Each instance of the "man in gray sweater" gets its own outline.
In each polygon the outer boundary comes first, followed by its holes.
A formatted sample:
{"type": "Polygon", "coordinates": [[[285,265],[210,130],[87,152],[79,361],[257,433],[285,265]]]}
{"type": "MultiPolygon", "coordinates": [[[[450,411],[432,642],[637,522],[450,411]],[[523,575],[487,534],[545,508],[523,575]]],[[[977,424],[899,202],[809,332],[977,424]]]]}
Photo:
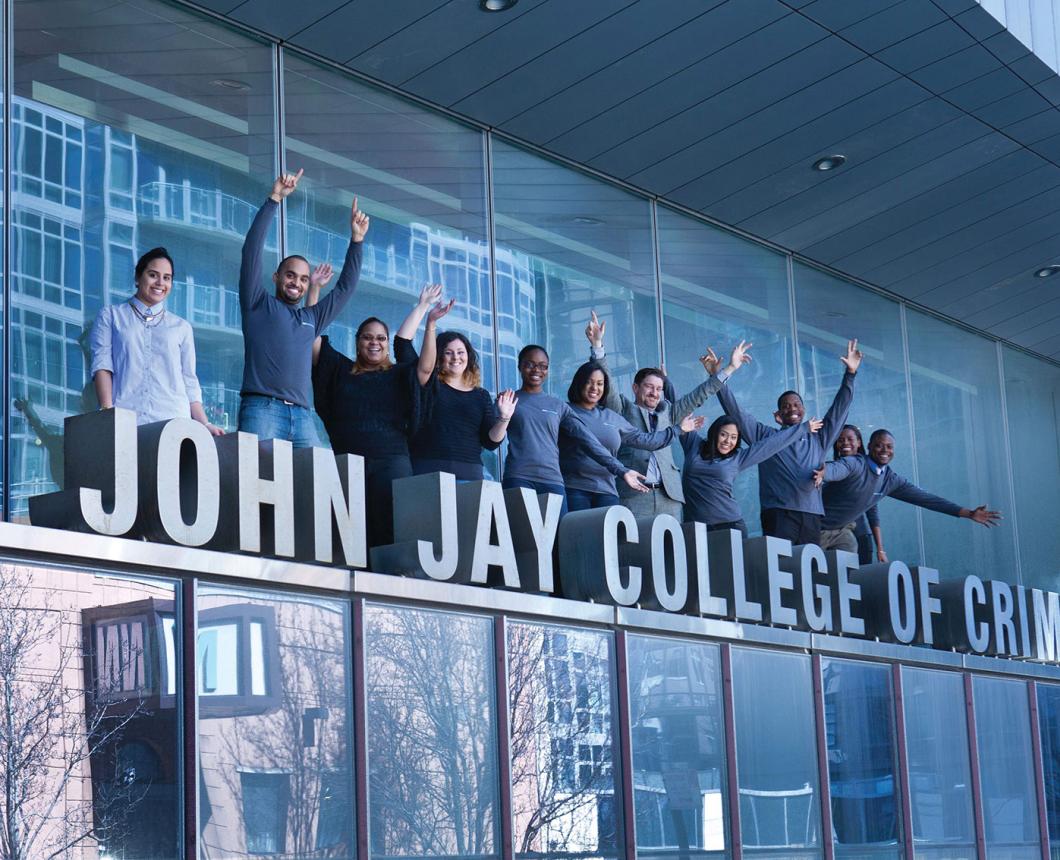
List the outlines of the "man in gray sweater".
{"type": "Polygon", "coordinates": [[[269,294],[263,285],[262,258],[265,241],[282,199],[294,192],[303,172],[282,175],[275,181],[270,194],[253,221],[243,246],[239,286],[244,346],[244,366],[238,427],[241,431],[255,433],[261,440],[286,439],[296,447],[309,447],[317,443],[312,416],[311,364],[313,343],[353,296],[361,265],[363,240],[369,227],[369,217],[358,209],[356,196],[351,211],[351,238],[340,275],[333,291],[313,307],[301,306],[311,279],[323,285],[331,277],[331,265],[323,264],[311,273],[308,261],[300,255],[290,255],[282,260],[271,278],[275,294],[269,294]]]}
{"type": "Polygon", "coordinates": [[[984,505],[970,509],[925,491],[894,472],[889,465],[894,455],[894,437],[887,429],[875,430],[869,440],[868,455],[861,454],[830,461],[814,473],[815,484],[829,483],[820,543],[824,549],[835,548],[857,553],[857,540],[854,534],[854,523],[871,507],[888,496],[931,510],[957,517],[966,518],[985,526],[995,526],[1001,518],[1000,512],[990,510],[984,505]]]}
{"type": "MultiPolygon", "coordinates": [[[[602,405],[622,415],[639,432],[653,432],[680,425],[681,421],[721,388],[728,376],[724,371],[708,379],[683,397],[663,395],[668,382],[662,369],[645,367],[636,373],[632,387],[634,399],[619,394],[615,385],[609,386],[607,399],[602,405]]],[[[671,514],[682,522],[684,500],[680,470],[674,462],[672,448],[668,446],[652,451],[622,446],[617,457],[627,467],[646,476],[644,484],[650,492],[643,493],[619,484],[620,500],[637,516],[650,516],[663,513],[671,514]]],[[[607,324],[600,321],[594,311],[585,331],[591,346],[591,358],[607,372],[606,357],[602,342],[607,324]]]]}

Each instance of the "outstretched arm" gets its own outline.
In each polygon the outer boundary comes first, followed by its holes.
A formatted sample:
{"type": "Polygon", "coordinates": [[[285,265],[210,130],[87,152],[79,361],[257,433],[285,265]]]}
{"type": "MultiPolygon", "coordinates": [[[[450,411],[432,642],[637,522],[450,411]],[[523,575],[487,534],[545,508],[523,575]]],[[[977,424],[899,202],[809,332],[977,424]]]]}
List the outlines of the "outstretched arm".
{"type": "MultiPolygon", "coordinates": [[[[417,375],[421,386],[426,385],[433,375],[437,360],[437,340],[436,327],[437,321],[446,315],[453,307],[456,299],[452,299],[447,303],[437,301],[427,314],[427,323],[425,327],[423,341],[417,367],[417,375]]],[[[438,286],[439,296],[442,288],[438,286]]]]}
{"type": "Polygon", "coordinates": [[[351,238],[339,276],[334,289],[312,309],[315,322],[316,333],[320,335],[340,312],[352,297],[359,278],[363,253],[363,241],[369,229],[370,219],[358,206],[358,198],[354,197],[351,208],[350,224],[351,238]]]}
{"type": "Polygon", "coordinates": [[[595,436],[587,430],[568,405],[563,404],[563,410],[560,421],[560,428],[562,432],[573,438],[581,444],[589,456],[615,476],[623,478],[629,487],[642,491],[647,490],[639,484],[645,478],[634,470],[629,469],[608,452],[595,436]]]}
{"type": "Polygon", "coordinates": [[[686,416],[679,426],[671,425],[660,430],[652,431],[640,431],[620,415],[614,413],[619,429],[622,445],[634,448],[653,451],[669,446],[673,440],[683,433],[692,435],[704,425],[705,421],[704,417],[686,416]]]}
{"type": "Polygon", "coordinates": [[[274,182],[268,197],[256,215],[246,236],[242,250],[239,284],[240,301],[244,309],[252,307],[267,296],[262,280],[262,255],[267,235],[272,225],[281,200],[293,193],[304,172],[300,168],[297,174],[281,174],[274,182]]]}
{"type": "MultiPolygon", "coordinates": [[[[603,341],[606,328],[606,321],[600,322],[595,311],[591,311],[591,318],[585,329],[585,333],[590,345],[590,359],[598,364],[603,371],[610,377],[610,371],[607,364],[603,341]]],[[[622,414],[629,405],[629,400],[619,393],[617,386],[612,379],[610,384],[607,388],[607,396],[600,405],[613,411],[622,414]]]]}
{"type": "Polygon", "coordinates": [[[443,287],[437,284],[427,284],[422,289],[417,302],[404,319],[396,333],[396,337],[412,340],[423,318],[431,307],[440,301],[443,287]]]}
{"type": "Polygon", "coordinates": [[[961,518],[966,518],[985,526],[997,525],[1002,518],[999,512],[987,509],[985,505],[971,509],[965,508],[951,501],[928,492],[895,474],[893,484],[885,490],[886,494],[905,502],[942,513],[961,518]]]}
{"type": "Polygon", "coordinates": [[[766,460],[773,456],[781,450],[789,446],[809,433],[817,433],[822,423],[819,419],[814,418],[798,425],[787,427],[753,444],[739,452],[740,460],[739,469],[742,471],[766,460]]]}
{"type": "Polygon", "coordinates": [[[847,416],[853,397],[853,385],[855,376],[862,360],[862,354],[857,345],[857,338],[848,342],[846,354],[840,358],[846,369],[839,389],[829,409],[824,417],[824,426],[821,432],[821,443],[826,451],[831,448],[847,420],[847,416]]]}
{"type": "MultiPolygon", "coordinates": [[[[326,262],[318,265],[313,271],[310,278],[310,285],[306,294],[305,304],[307,308],[314,307],[319,301],[322,288],[326,286],[333,274],[333,270],[330,264],[326,262]]],[[[312,362],[315,366],[319,360],[322,339],[319,334],[314,340],[312,346],[312,362]]]]}

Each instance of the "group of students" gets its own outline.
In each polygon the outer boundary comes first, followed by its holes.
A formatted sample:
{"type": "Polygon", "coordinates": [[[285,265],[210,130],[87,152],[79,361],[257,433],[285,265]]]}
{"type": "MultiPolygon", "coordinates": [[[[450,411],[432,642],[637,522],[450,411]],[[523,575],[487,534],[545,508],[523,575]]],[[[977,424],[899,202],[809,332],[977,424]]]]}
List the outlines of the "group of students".
{"type": "MultiPolygon", "coordinates": [[[[461,481],[482,480],[481,450],[495,450],[508,439],[502,485],[561,495],[563,513],[624,503],[638,515],[664,514],[748,533],[733,487],[740,472],[758,465],[763,534],[861,553],[862,561],[886,560],[876,503],[886,496],[991,526],[1001,515],[982,506],[970,510],[921,490],[890,469],[895,437],[884,429],[873,432],[866,452],[858,428],[846,423],[862,354],[852,340],[841,358],[846,374],[824,419],[806,419],[801,395],[789,390],[779,397],[773,425],[760,422],[739,407],[728,382],[751,359],[749,342],[733,347],[727,365],[710,349],[700,360],[708,378],[688,394],[678,397],[663,369],[647,367],[636,372],[630,399],[611,385],[603,342],[606,326],[594,312],[586,328],[591,358],[574,373],[565,401],[544,392],[549,372],[549,353],[538,344],[524,347],[517,358],[522,387],[492,396],[482,387],[477,351],[462,333],[436,330],[454,303],[442,301],[442,286],[428,284],[392,339],[384,321],[371,316],[358,325],[352,359],[333,348],[324,332],[354,294],[370,221],[354,199],[350,217],[350,242],[334,288],[322,296],[334,273],[327,263],[314,267],[300,254],[285,257],[272,275],[273,292],[265,290],[261,255],[281,201],[295,191],[303,173],[280,175],[252,223],[243,246],[239,289],[245,351],[238,430],[304,447],[317,444],[311,407],[319,414],[335,453],[364,456],[370,546],[392,541],[392,481],[410,475],[447,471],[461,481]],[[705,420],[691,413],[713,395],[725,412],[701,435],[705,420]],[[672,456],[675,440],[683,447],[684,465],[679,469],[672,456]],[[426,318],[420,352],[412,341],[426,318]]],[[[117,406],[134,410],[141,424],[187,415],[221,434],[207,419],[195,370],[194,343],[190,324],[165,310],[175,267],[163,247],[145,253],[136,264],[136,293],[125,302],[102,309],[92,329],[91,372],[101,408],[117,406]]]]}

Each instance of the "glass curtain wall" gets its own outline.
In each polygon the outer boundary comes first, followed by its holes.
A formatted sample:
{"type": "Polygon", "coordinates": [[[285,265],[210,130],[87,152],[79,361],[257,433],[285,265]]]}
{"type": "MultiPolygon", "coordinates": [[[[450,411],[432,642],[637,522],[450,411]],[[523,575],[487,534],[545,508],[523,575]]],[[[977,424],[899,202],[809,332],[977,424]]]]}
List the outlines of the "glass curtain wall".
{"type": "MultiPolygon", "coordinates": [[[[235,429],[242,360],[237,284],[242,239],[275,174],[274,48],[165,3],[115,4],[100,0],[17,0],[14,4],[15,78],[12,83],[12,189],[11,378],[10,517],[24,518],[27,497],[62,486],[62,419],[97,407],[89,372],[88,332],[103,305],[126,301],[134,292],[134,262],[145,250],[164,245],[175,260],[174,285],[165,307],[194,326],[204,406],[211,421],[228,430],[235,429]]],[[[268,243],[276,251],[278,232],[268,243]]]]}
{"type": "Polygon", "coordinates": [[[1052,860],[1060,860],[1060,685],[1046,684],[1037,684],[1038,714],[1043,770],[1044,796],[1052,860]]]}
{"type": "Polygon", "coordinates": [[[354,857],[353,789],[349,602],[324,598],[235,589],[204,584],[198,588],[196,660],[198,705],[199,801],[199,856],[280,855],[294,857],[325,856],[343,858],[354,857]]]}
{"type": "MultiPolygon", "coordinates": [[[[667,369],[679,393],[688,392],[707,378],[698,358],[711,346],[719,356],[726,356],[741,339],[753,343],[753,361],[733,378],[730,388],[742,408],[772,427],[777,397],[796,384],[786,257],[660,205],[658,209],[658,237],[667,369]]],[[[751,534],[760,534],[757,469],[749,469],[737,479],[735,492],[751,534]]],[[[723,413],[716,399],[709,400],[698,410],[709,422],[723,413]]]]}

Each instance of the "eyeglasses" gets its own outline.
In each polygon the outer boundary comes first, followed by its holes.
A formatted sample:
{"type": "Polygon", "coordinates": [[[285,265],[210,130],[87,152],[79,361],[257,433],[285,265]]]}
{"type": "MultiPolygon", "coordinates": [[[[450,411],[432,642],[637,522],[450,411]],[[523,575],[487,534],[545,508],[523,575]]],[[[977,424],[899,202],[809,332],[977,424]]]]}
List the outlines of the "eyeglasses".
{"type": "Polygon", "coordinates": [[[359,339],[368,342],[376,341],[379,342],[386,342],[388,339],[388,335],[383,334],[375,335],[368,333],[364,333],[359,336],[359,339]]]}
{"type": "Polygon", "coordinates": [[[528,370],[535,370],[546,371],[549,369],[549,365],[548,361],[542,362],[525,361],[522,366],[524,368],[528,370]]]}

